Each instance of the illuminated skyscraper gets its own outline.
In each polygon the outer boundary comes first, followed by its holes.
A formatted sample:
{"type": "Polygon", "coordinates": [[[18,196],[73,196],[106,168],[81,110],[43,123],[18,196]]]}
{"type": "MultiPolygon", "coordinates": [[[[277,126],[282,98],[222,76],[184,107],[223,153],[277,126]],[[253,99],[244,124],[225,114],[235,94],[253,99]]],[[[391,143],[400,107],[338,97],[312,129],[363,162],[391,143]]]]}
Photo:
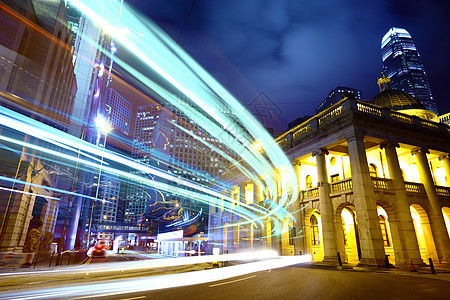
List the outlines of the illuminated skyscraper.
{"type": "Polygon", "coordinates": [[[427,75],[417,49],[410,34],[405,29],[401,28],[392,27],[384,36],[381,43],[381,47],[383,66],[383,71],[386,76],[391,78],[391,84],[393,89],[400,90],[411,95],[420,101],[427,109],[438,113],[436,102],[432,95],[427,75]]]}
{"type": "Polygon", "coordinates": [[[316,113],[319,113],[329,107],[346,98],[350,100],[361,100],[361,91],[357,89],[354,89],[349,87],[337,86],[335,89],[331,90],[328,96],[316,109],[316,113]]]}
{"type": "Polygon", "coordinates": [[[107,89],[107,95],[106,104],[111,108],[110,118],[109,122],[111,127],[121,132],[126,135],[129,135],[130,123],[132,110],[132,106],[130,102],[129,102],[122,96],[116,91],[112,88],[107,89]]]}

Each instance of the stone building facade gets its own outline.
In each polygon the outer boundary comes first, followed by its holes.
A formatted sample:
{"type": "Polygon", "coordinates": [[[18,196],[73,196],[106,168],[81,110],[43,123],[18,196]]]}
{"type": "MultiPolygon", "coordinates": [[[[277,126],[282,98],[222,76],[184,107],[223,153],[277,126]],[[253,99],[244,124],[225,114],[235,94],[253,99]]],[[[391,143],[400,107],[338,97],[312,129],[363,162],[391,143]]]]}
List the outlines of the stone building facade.
{"type": "MultiPolygon", "coordinates": [[[[276,141],[285,151],[296,171],[299,190],[298,200],[287,207],[293,218],[285,221],[283,235],[271,236],[273,222],[265,218],[263,227],[258,228],[253,225],[232,226],[241,219],[231,211],[224,211],[220,208],[210,207],[210,240],[215,240],[227,250],[245,245],[254,248],[260,246],[271,247],[283,255],[309,253],[315,261],[338,262],[338,252],[343,262],[357,263],[372,266],[386,266],[386,260],[398,267],[409,267],[411,263],[418,266],[428,263],[430,257],[435,262],[448,262],[450,258],[450,158],[450,127],[434,116],[434,121],[430,121],[430,114],[413,98],[392,90],[388,94],[398,97],[387,97],[383,103],[377,96],[370,103],[345,99],[341,101],[278,137],[276,141]]],[[[225,193],[232,195],[239,201],[246,201],[248,190],[252,190],[253,204],[264,207],[264,188],[260,189],[255,183],[238,176],[234,187],[225,193]]],[[[382,92],[389,88],[387,79],[381,80],[382,92]]]]}

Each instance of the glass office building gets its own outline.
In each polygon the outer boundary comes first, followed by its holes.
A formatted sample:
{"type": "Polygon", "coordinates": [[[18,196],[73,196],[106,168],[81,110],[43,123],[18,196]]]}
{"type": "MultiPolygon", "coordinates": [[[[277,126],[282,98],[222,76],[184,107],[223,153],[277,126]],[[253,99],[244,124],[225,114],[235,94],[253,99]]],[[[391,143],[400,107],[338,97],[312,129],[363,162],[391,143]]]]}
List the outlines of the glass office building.
{"type": "Polygon", "coordinates": [[[391,27],[382,39],[381,46],[383,69],[384,75],[391,78],[391,84],[393,89],[399,90],[408,93],[420,101],[427,109],[438,113],[436,102],[432,95],[427,75],[422,62],[418,51],[410,34],[405,29],[401,28],[391,27]]]}

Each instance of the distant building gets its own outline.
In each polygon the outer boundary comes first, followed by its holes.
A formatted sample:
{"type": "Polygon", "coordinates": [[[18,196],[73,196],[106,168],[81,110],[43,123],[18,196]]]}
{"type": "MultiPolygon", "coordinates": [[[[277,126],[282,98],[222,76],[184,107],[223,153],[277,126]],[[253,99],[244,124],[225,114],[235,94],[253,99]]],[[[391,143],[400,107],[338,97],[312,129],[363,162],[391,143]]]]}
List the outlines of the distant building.
{"type": "MultiPolygon", "coordinates": [[[[220,140],[212,137],[196,123],[185,116],[181,109],[171,104],[152,104],[138,107],[135,128],[132,158],[142,163],[162,169],[184,180],[188,180],[197,184],[205,186],[211,185],[215,177],[222,173],[230,164],[219,152],[228,151],[220,140]]],[[[130,223],[148,222],[152,219],[157,219],[167,225],[176,220],[184,220],[183,224],[188,226],[190,222],[203,223],[206,227],[207,221],[206,213],[208,206],[187,197],[182,197],[159,192],[151,188],[144,188],[138,184],[131,185],[127,198],[124,221],[130,223]]],[[[190,105],[188,100],[178,99],[181,105],[190,105]]],[[[187,188],[181,183],[170,183],[176,187],[187,188]]],[[[162,178],[154,179],[160,182],[165,182],[162,178]]],[[[232,112],[229,117],[233,118],[232,112]]]]}
{"type": "MultiPolygon", "coordinates": [[[[5,0],[0,2],[0,83],[1,105],[29,117],[64,131],[69,131],[71,112],[72,114],[77,86],[74,72],[72,44],[63,1],[41,1],[37,0],[11,1],[5,0]]],[[[54,162],[45,162],[33,152],[23,148],[19,150],[4,146],[0,154],[1,158],[2,175],[11,178],[20,178],[28,184],[13,185],[3,182],[0,194],[0,252],[21,251],[32,228],[38,230],[46,240],[51,241],[55,230],[58,213],[64,206],[54,194],[52,188],[64,187],[65,182],[54,162]]],[[[16,139],[30,142],[30,136],[15,135],[16,139]]],[[[8,131],[2,128],[2,135],[8,136],[8,131]]],[[[37,145],[45,143],[33,141],[37,145]]]]}
{"type": "Polygon", "coordinates": [[[381,48],[383,68],[384,75],[391,78],[392,88],[398,90],[405,92],[416,98],[429,110],[438,113],[438,111],[435,99],[433,98],[427,75],[418,51],[409,32],[402,28],[392,27],[383,37],[381,43],[381,48]]]}
{"type": "Polygon", "coordinates": [[[117,213],[119,196],[120,188],[120,182],[116,176],[109,175],[102,178],[102,184],[99,189],[98,198],[99,200],[95,203],[93,217],[93,224],[104,223],[115,223],[117,220],[117,213]]]}
{"type": "Polygon", "coordinates": [[[129,102],[122,96],[116,91],[112,88],[107,89],[106,103],[111,109],[110,114],[110,118],[109,123],[112,128],[121,132],[126,135],[130,134],[129,133],[132,110],[132,106],[130,102],[129,102]]]}
{"type": "Polygon", "coordinates": [[[329,94],[325,100],[316,108],[316,114],[335,104],[341,100],[346,99],[344,98],[351,100],[361,100],[361,92],[360,90],[347,87],[337,86],[335,89],[331,90],[329,94]]]}
{"type": "MultiPolygon", "coordinates": [[[[155,129],[158,125],[158,122],[163,112],[163,105],[155,104],[137,107],[137,111],[133,144],[132,153],[132,158],[144,164],[149,165],[156,166],[156,161],[151,157],[155,148],[156,138],[157,133],[155,129]]],[[[130,224],[142,223],[143,217],[149,206],[151,201],[147,187],[144,187],[137,182],[134,184],[129,182],[125,203],[124,222],[130,224]]],[[[134,173],[138,173],[138,171],[133,171],[134,173]]],[[[145,174],[139,174],[140,175],[145,176],[145,174]]]]}
{"type": "MultiPolygon", "coordinates": [[[[106,32],[93,21],[77,9],[71,2],[65,1],[68,21],[70,25],[70,34],[75,54],[73,60],[78,87],[71,116],[70,134],[76,136],[93,143],[101,143],[102,136],[95,126],[96,117],[101,115],[110,121],[114,121],[110,114],[116,113],[107,102],[107,96],[108,87],[111,81],[111,70],[116,49],[112,36],[106,32]]],[[[92,218],[92,208],[94,204],[91,199],[75,197],[72,211],[73,215],[69,227],[67,248],[72,248],[74,244],[79,244],[87,240],[86,235],[89,231],[89,225],[92,218]]],[[[120,14],[120,6],[113,4],[113,0],[104,1],[104,11],[112,23],[118,22],[120,14]]],[[[94,182],[94,173],[79,171],[79,177],[83,179],[79,182],[88,181],[94,182]]],[[[95,194],[96,188],[87,188],[80,186],[86,194],[95,194]]],[[[122,127],[127,127],[121,123],[119,127],[113,126],[114,130],[122,132],[122,127]]],[[[102,176],[101,180],[107,182],[108,178],[102,176]]]]}

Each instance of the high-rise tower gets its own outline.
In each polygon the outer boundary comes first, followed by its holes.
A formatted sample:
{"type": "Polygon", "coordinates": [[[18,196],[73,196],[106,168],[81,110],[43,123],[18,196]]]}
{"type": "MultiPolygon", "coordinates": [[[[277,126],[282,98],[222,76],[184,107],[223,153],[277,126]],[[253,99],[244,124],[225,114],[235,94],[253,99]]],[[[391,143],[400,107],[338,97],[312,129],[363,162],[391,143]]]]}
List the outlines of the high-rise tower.
{"type": "Polygon", "coordinates": [[[427,109],[438,113],[436,102],[432,95],[427,75],[417,49],[410,34],[404,28],[391,27],[382,39],[381,47],[383,66],[383,71],[386,76],[391,78],[391,84],[393,89],[400,90],[411,95],[420,101],[427,109]]]}

